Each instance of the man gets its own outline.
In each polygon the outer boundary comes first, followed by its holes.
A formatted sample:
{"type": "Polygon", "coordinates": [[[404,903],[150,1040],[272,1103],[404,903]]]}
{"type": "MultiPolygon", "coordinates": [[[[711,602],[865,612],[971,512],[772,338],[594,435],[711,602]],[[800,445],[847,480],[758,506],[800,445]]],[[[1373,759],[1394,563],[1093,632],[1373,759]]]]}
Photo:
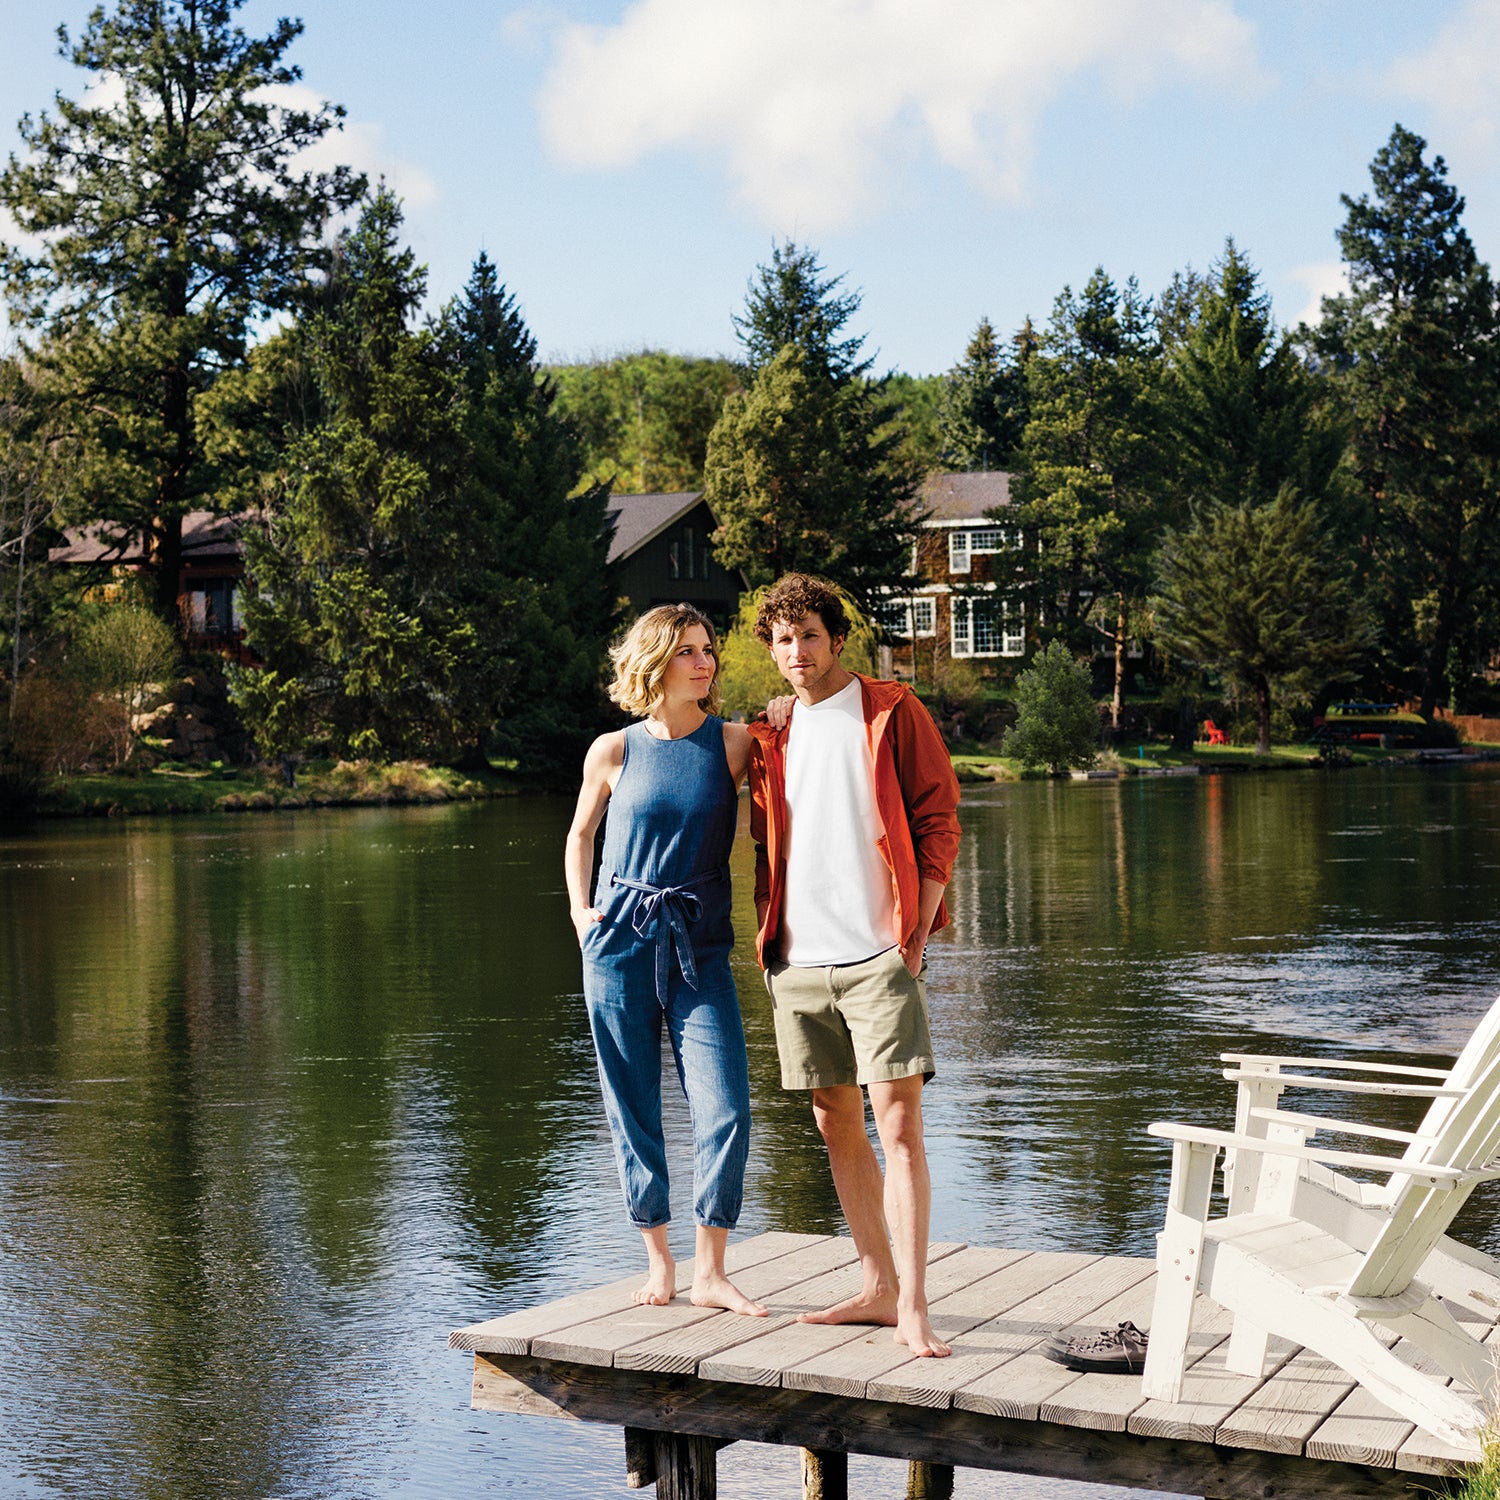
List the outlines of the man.
{"type": "Polygon", "coordinates": [[[957,783],[946,748],[926,709],[906,686],[851,674],[839,661],[849,628],[839,594],[821,579],[792,573],[765,595],[754,628],[796,696],[786,727],[752,724],[752,830],[757,849],[758,955],[772,999],[784,1088],[810,1089],[815,1119],[827,1146],[834,1183],[861,1262],[862,1286],[857,1296],[803,1318],[816,1323],[877,1323],[894,1327],[896,1339],[921,1356],[946,1356],[952,1351],[931,1330],[925,1288],[931,1189],[923,1139],[921,1089],[934,1070],[925,988],[924,948],[929,934],[948,920],[942,899],[959,843],[957,783]],[[866,1131],[863,1088],[868,1095],[887,1164],[884,1180],[866,1131]]]}

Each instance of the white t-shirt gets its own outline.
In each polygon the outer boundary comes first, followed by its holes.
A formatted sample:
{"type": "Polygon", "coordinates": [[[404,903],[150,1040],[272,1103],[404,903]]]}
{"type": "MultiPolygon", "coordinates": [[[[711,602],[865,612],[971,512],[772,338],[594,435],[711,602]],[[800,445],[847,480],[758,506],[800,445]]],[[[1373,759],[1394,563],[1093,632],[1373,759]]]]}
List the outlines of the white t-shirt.
{"type": "Polygon", "coordinates": [[[794,704],[786,747],[787,865],[782,922],[782,958],[793,966],[810,967],[861,962],[890,949],[900,940],[895,930],[895,895],[890,871],[876,844],[882,831],[876,807],[873,758],[866,731],[861,684],[857,678],[821,704],[794,704]]]}

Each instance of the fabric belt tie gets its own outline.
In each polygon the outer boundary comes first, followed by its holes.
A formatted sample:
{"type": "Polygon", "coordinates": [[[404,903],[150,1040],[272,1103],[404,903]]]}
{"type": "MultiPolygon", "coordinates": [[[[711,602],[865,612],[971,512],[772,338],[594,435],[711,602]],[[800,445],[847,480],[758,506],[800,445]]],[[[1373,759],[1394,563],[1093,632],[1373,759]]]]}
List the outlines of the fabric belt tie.
{"type": "Polygon", "coordinates": [[[720,870],[711,872],[678,886],[659,887],[610,873],[610,885],[623,887],[641,893],[644,899],[637,902],[632,917],[633,930],[644,940],[655,939],[655,984],[657,1001],[664,1010],[667,1005],[672,952],[675,946],[678,965],[684,981],[695,992],[698,985],[696,960],[687,924],[700,918],[703,904],[693,888],[723,878],[720,870]]]}

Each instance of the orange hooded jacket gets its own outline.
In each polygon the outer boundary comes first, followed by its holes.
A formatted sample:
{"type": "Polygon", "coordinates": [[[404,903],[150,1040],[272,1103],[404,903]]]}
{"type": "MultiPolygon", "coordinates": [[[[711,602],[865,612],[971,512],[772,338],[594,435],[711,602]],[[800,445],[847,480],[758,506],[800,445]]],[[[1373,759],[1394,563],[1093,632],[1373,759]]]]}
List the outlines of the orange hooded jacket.
{"type": "MultiPolygon", "coordinates": [[[[873,749],[876,807],[883,830],[877,844],[892,876],[897,923],[903,945],[913,936],[917,922],[921,881],[927,877],[947,885],[958,849],[960,832],[957,814],[959,787],[947,749],[928,711],[907,685],[855,675],[861,683],[866,731],[873,749]]],[[[787,733],[760,719],[748,725],[753,739],[750,769],[752,835],[756,845],[755,899],[758,917],[757,956],[762,968],[775,953],[785,889],[786,857],[785,753],[787,733]]],[[[940,903],[931,930],[942,928],[949,921],[945,904],[940,903]]]]}

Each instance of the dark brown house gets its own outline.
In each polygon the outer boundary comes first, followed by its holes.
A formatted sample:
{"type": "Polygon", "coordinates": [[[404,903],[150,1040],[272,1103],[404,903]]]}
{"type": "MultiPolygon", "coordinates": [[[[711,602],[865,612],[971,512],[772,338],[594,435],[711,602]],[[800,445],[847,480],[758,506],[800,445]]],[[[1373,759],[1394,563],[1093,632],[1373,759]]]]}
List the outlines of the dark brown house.
{"type": "MultiPolygon", "coordinates": [[[[189,648],[215,650],[241,660],[251,659],[237,601],[245,571],[238,517],[197,510],[184,516],[182,532],[182,564],[178,579],[177,602],[189,648]]],[[[120,572],[143,572],[148,558],[139,539],[103,522],[68,531],[64,545],[49,550],[49,561],[56,565],[93,567],[107,592],[120,572]]]]}
{"type": "Polygon", "coordinates": [[[722,632],[733,619],[746,584],[740,571],[723,568],[715,559],[708,539],[718,524],[701,492],[611,496],[606,514],[615,527],[608,560],[617,566],[620,592],[627,598],[633,615],[660,604],[691,603],[708,615],[722,632]]]}

